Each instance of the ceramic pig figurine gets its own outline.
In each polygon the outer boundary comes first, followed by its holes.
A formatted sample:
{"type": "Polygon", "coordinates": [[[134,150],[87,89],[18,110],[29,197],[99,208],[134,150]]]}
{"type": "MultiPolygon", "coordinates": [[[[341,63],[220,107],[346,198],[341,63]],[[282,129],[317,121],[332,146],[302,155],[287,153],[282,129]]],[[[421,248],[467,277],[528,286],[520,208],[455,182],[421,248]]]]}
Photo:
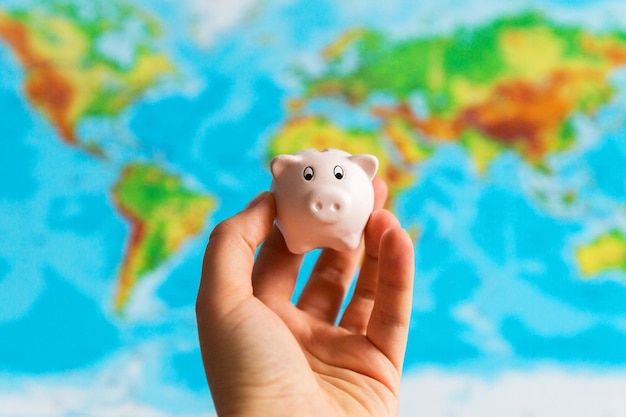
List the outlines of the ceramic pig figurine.
{"type": "Polygon", "coordinates": [[[378,161],[375,156],[366,154],[352,155],[344,151],[335,149],[326,149],[320,152],[312,148],[290,155],[278,155],[271,162],[270,166],[273,177],[272,188],[276,203],[276,225],[282,233],[288,248],[292,253],[301,254],[316,248],[331,248],[339,251],[352,250],[358,248],[365,226],[374,206],[374,195],[372,180],[378,168],[378,161]]]}

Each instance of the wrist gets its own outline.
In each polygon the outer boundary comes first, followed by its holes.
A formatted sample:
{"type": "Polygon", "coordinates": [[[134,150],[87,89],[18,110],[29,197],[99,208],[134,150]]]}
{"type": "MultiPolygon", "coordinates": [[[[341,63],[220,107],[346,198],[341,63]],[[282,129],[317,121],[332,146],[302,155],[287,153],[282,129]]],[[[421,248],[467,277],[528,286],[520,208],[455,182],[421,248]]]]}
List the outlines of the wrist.
{"type": "Polygon", "coordinates": [[[220,417],[305,417],[333,416],[329,412],[329,408],[319,403],[319,397],[317,402],[306,399],[291,399],[283,397],[276,398],[256,399],[250,399],[233,402],[227,407],[223,407],[222,410],[218,410],[217,415],[220,417]]]}

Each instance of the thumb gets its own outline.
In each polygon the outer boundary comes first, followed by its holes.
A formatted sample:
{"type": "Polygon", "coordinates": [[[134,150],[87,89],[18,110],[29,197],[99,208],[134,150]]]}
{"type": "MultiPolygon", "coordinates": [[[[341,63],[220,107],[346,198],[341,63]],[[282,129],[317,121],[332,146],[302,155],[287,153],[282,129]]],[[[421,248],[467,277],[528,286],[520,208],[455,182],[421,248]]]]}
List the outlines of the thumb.
{"type": "Polygon", "coordinates": [[[205,311],[224,315],[242,301],[252,296],[251,276],[254,263],[254,256],[257,248],[269,233],[272,227],[275,215],[275,204],[272,194],[266,191],[260,194],[241,212],[234,216],[219,223],[211,233],[204,255],[200,286],[196,303],[197,314],[200,315],[205,311]]]}

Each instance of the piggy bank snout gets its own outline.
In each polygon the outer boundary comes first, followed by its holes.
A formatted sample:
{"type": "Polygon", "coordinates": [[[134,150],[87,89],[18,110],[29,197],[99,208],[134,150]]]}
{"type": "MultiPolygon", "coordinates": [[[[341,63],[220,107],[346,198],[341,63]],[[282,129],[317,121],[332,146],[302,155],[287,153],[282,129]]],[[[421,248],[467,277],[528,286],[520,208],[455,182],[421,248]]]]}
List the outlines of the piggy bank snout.
{"type": "Polygon", "coordinates": [[[316,191],[309,193],[307,201],[308,208],[313,217],[325,223],[334,223],[344,218],[350,213],[351,207],[351,200],[348,194],[339,190],[328,190],[324,191],[316,191]]]}

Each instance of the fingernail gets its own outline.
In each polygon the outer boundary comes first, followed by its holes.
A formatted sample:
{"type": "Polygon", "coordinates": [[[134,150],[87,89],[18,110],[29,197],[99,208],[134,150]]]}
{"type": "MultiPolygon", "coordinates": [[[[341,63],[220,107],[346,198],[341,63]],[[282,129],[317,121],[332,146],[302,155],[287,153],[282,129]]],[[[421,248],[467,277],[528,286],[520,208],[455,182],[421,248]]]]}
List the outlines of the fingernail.
{"type": "Polygon", "coordinates": [[[264,191],[259,194],[252,200],[249,202],[245,208],[245,210],[251,209],[252,208],[259,204],[260,202],[264,200],[268,193],[267,191],[264,191]]]}

